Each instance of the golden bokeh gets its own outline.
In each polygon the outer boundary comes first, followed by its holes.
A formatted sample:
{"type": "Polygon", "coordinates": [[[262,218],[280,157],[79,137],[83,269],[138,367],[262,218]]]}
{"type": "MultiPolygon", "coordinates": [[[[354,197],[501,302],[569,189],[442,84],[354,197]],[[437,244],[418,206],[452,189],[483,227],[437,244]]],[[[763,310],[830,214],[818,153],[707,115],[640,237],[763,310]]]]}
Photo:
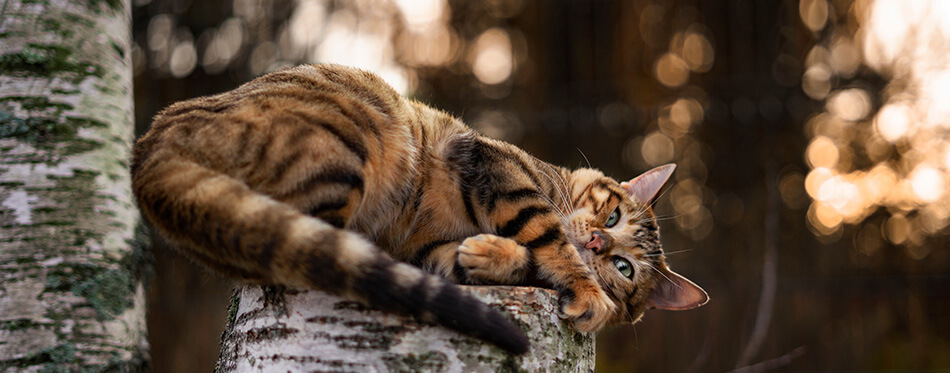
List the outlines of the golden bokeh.
{"type": "MultiPolygon", "coordinates": [[[[807,193],[813,200],[807,216],[812,230],[826,237],[836,237],[842,224],[859,224],[876,211],[885,210],[890,216],[882,226],[880,236],[893,244],[919,246],[926,236],[938,233],[947,226],[950,197],[946,191],[950,175],[950,59],[944,51],[950,50],[950,2],[939,0],[919,1],[867,0],[851,3],[849,16],[856,21],[835,30],[832,36],[816,44],[807,56],[801,87],[812,98],[824,101],[825,110],[807,121],[806,131],[812,138],[804,156],[811,168],[804,182],[807,193]],[[864,87],[844,83],[862,70],[878,74],[886,80],[878,98],[874,98],[864,87]]],[[[824,29],[830,3],[824,0],[801,0],[799,5],[802,21],[811,30],[817,32],[824,29]]],[[[860,230],[860,242],[871,242],[870,231],[860,230]]],[[[919,249],[914,255],[926,255],[919,249]]]]}
{"type": "Polygon", "coordinates": [[[472,70],[478,80],[486,84],[498,84],[503,82],[511,76],[514,66],[511,41],[507,32],[499,28],[492,28],[482,33],[476,40],[473,46],[472,70]]]}
{"type": "Polygon", "coordinates": [[[813,32],[817,32],[823,29],[828,19],[829,11],[829,7],[826,0],[802,0],[799,4],[799,13],[804,24],[813,32]]]}
{"type": "Polygon", "coordinates": [[[674,88],[682,86],[688,81],[690,72],[688,64],[679,56],[673,53],[667,53],[659,57],[655,65],[655,74],[658,81],[665,86],[670,88],[674,88]]]}
{"type": "MultiPolygon", "coordinates": [[[[893,243],[916,242],[946,226],[947,217],[935,211],[950,204],[950,79],[950,57],[941,51],[950,50],[950,1],[857,0],[853,1],[799,0],[797,20],[815,43],[804,47],[805,58],[797,68],[803,93],[822,104],[820,112],[803,119],[808,144],[802,155],[808,169],[782,178],[781,197],[790,208],[811,199],[808,222],[827,241],[839,236],[844,225],[859,225],[877,212],[902,215],[912,234],[887,236],[889,224],[881,224],[881,237],[893,243]],[[883,88],[866,81],[866,76],[881,76],[883,88]],[[791,179],[803,184],[796,188],[790,186],[791,179]]],[[[198,71],[216,75],[238,66],[252,76],[297,63],[339,63],[375,71],[402,93],[412,92],[425,69],[442,68],[472,76],[485,96],[500,99],[509,93],[518,70],[531,65],[526,56],[523,30],[501,22],[473,31],[452,26],[454,6],[445,0],[354,1],[337,4],[319,0],[297,0],[275,27],[273,41],[254,37],[253,29],[272,16],[273,6],[254,0],[233,0],[233,14],[195,36],[171,13],[150,17],[135,65],[138,72],[147,67],[179,79],[198,71]]],[[[685,6],[674,15],[669,6],[651,1],[640,9],[635,30],[650,53],[646,58],[650,75],[671,94],[651,108],[644,135],[627,140],[622,152],[623,163],[633,170],[675,161],[688,176],[704,183],[707,171],[705,155],[696,150],[703,144],[695,136],[708,117],[713,115],[698,77],[714,68],[717,53],[712,31],[697,17],[683,16],[698,12],[693,6],[685,6]],[[666,20],[679,19],[673,28],[666,20]]],[[[769,116],[769,107],[792,110],[780,98],[739,96],[726,103],[731,114],[743,122],[769,116]]],[[[684,218],[674,219],[685,232],[701,232],[715,211],[713,199],[689,197],[675,208],[684,218]]],[[[476,115],[480,130],[510,140],[522,138],[525,125],[507,111],[491,110],[476,115]]],[[[599,108],[600,122],[609,133],[624,133],[623,124],[633,120],[632,103],[619,101],[599,108]]],[[[526,4],[521,1],[493,1],[482,6],[497,20],[516,15],[526,4]]]]}

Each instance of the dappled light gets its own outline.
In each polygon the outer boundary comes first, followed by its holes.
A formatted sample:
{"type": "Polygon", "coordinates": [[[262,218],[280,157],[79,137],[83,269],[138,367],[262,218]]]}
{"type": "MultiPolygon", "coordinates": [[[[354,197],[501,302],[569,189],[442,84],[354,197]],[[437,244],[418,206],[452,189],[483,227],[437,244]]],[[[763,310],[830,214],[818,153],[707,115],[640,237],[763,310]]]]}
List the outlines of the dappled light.
{"type": "MultiPolygon", "coordinates": [[[[856,21],[847,21],[814,46],[806,61],[807,69],[803,77],[803,87],[812,98],[825,100],[825,111],[809,119],[806,130],[812,137],[805,156],[812,169],[808,174],[809,194],[814,200],[808,214],[810,225],[818,234],[833,239],[840,236],[845,225],[861,224],[879,209],[886,209],[888,214],[880,235],[897,245],[922,245],[928,236],[942,232],[949,222],[947,214],[934,212],[950,210],[950,195],[944,189],[950,175],[950,100],[950,58],[936,50],[950,50],[950,8],[942,1],[909,1],[856,1],[841,18],[856,21]],[[863,77],[854,77],[859,69],[879,75],[887,81],[880,92],[869,91],[863,77]]],[[[803,22],[816,32],[822,29],[828,6],[824,0],[802,0],[801,5],[803,22]]]]}
{"type": "MultiPolygon", "coordinates": [[[[225,91],[264,73],[301,63],[340,63],[376,72],[402,94],[455,115],[482,134],[512,143],[544,160],[571,168],[591,166],[623,181],[653,167],[675,162],[675,174],[652,206],[660,225],[668,262],[677,272],[687,273],[709,291],[713,302],[699,310],[676,314],[648,311],[642,323],[601,332],[598,348],[598,371],[727,371],[740,368],[815,371],[947,369],[950,327],[943,316],[950,308],[940,290],[948,286],[950,194],[950,0],[846,0],[710,1],[616,0],[584,2],[421,0],[136,0],[135,46],[130,57],[136,77],[136,114],[140,133],[157,111],[176,100],[225,91]]],[[[159,301],[154,317],[169,325],[177,314],[159,301]]],[[[173,277],[174,289],[192,290],[173,277]]]]}

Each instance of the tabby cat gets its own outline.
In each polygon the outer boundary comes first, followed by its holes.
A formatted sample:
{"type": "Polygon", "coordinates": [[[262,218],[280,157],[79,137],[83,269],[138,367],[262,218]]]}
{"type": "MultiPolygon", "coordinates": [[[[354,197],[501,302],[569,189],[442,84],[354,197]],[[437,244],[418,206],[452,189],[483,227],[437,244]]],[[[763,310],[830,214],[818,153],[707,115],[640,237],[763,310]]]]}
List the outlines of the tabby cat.
{"type": "Polygon", "coordinates": [[[310,65],[280,70],[258,78],[232,91],[173,104],[156,115],[151,130],[135,143],[132,165],[133,189],[144,216],[159,233],[190,258],[219,273],[249,282],[319,289],[366,302],[378,308],[435,322],[490,342],[512,353],[526,353],[530,343],[513,323],[452,284],[513,284],[546,286],[558,290],[561,316],[570,320],[578,331],[594,331],[609,323],[635,322],[647,308],[686,309],[706,303],[706,292],[666,267],[650,203],[673,170],[672,165],[658,168],[621,184],[592,169],[567,170],[542,162],[510,144],[477,135],[455,117],[404,98],[372,73],[336,65],[310,65]]]}

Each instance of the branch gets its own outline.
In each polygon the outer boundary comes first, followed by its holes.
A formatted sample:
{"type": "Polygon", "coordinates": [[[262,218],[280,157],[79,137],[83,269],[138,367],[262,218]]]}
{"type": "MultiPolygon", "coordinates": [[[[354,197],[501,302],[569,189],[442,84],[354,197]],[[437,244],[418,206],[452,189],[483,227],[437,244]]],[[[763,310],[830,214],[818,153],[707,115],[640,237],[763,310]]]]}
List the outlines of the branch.
{"type": "Polygon", "coordinates": [[[765,340],[775,302],[777,283],[777,242],[779,219],[779,194],[776,183],[776,175],[770,166],[766,177],[767,201],[765,223],[765,244],[763,256],[762,286],[755,323],[749,340],[739,357],[736,364],[736,368],[748,365],[758,353],[765,340]]]}
{"type": "Polygon", "coordinates": [[[801,346],[779,357],[736,369],[729,373],[755,373],[773,370],[789,364],[795,359],[804,355],[806,351],[805,346],[801,346]]]}

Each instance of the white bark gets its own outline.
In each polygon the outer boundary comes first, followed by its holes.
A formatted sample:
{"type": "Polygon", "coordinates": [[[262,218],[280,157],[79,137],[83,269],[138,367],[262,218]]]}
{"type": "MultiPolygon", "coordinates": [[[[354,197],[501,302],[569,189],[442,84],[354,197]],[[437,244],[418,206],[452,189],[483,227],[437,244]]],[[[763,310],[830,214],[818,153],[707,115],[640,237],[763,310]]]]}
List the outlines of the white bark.
{"type": "Polygon", "coordinates": [[[523,287],[463,287],[494,308],[504,311],[519,324],[532,342],[531,350],[524,356],[510,355],[494,346],[436,325],[422,324],[410,318],[368,309],[360,304],[317,291],[281,290],[268,287],[247,286],[236,289],[232,302],[228,326],[222,338],[222,351],[217,370],[225,372],[289,371],[383,372],[396,371],[455,372],[546,372],[594,372],[594,334],[576,332],[557,316],[557,298],[551,290],[523,287]]]}
{"type": "Polygon", "coordinates": [[[141,252],[132,252],[133,231],[139,218],[131,199],[128,163],[132,134],[130,0],[38,0],[24,1],[0,0],[0,371],[139,369],[147,357],[144,290],[138,265],[141,252]]]}

